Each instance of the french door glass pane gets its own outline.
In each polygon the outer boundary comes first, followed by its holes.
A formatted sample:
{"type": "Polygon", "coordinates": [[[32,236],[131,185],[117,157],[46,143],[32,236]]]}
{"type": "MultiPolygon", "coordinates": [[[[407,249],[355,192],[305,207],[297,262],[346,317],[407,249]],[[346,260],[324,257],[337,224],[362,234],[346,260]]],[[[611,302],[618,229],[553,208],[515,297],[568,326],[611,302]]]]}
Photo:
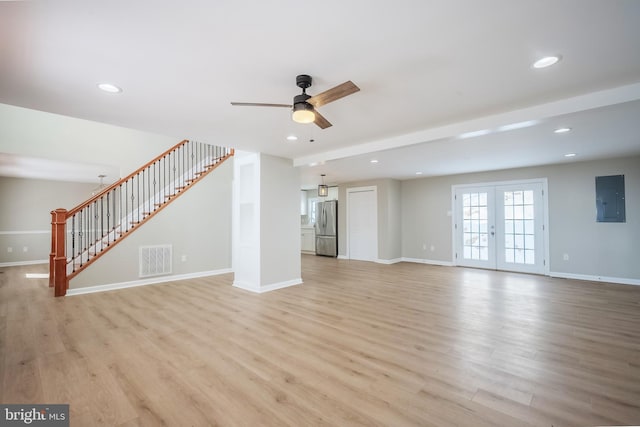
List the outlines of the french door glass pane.
{"type": "Polygon", "coordinates": [[[504,258],[506,263],[529,264],[535,264],[535,243],[534,232],[535,228],[534,207],[534,197],[532,190],[504,191],[504,210],[505,214],[504,229],[504,258]]]}
{"type": "Polygon", "coordinates": [[[463,255],[464,259],[480,260],[487,261],[489,254],[488,247],[489,243],[488,234],[488,219],[487,192],[475,192],[462,194],[463,202],[463,255]]]}

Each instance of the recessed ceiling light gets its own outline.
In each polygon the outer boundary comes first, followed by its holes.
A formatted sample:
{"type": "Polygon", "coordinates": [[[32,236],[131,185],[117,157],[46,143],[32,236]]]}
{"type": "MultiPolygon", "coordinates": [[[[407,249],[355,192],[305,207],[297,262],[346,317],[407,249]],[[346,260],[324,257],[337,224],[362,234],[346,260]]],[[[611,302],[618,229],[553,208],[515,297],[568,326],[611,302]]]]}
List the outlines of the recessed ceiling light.
{"type": "Polygon", "coordinates": [[[422,175],[424,173],[422,172],[417,172],[414,174],[418,175],[422,175]]]}
{"type": "Polygon", "coordinates": [[[540,59],[533,63],[532,67],[538,69],[542,68],[545,68],[551,66],[555,64],[560,60],[560,56],[548,56],[540,59]]]}
{"type": "Polygon", "coordinates": [[[111,93],[119,93],[123,90],[119,87],[109,83],[100,83],[96,86],[103,91],[111,93]]]}
{"type": "Polygon", "coordinates": [[[371,161],[370,159],[370,163],[375,163],[373,164],[380,162],[376,159],[372,159],[371,161]]]}
{"type": "Polygon", "coordinates": [[[574,153],[568,153],[563,156],[565,157],[574,157],[578,154],[574,153]]]}
{"type": "Polygon", "coordinates": [[[567,127],[561,127],[563,128],[558,128],[554,130],[554,133],[566,133],[571,131],[571,128],[567,127]]]}
{"type": "Polygon", "coordinates": [[[537,120],[530,120],[528,121],[514,123],[501,126],[496,130],[501,131],[507,131],[519,129],[528,127],[533,126],[538,123],[537,120]]]}
{"type": "Polygon", "coordinates": [[[290,135],[285,138],[289,141],[296,141],[298,139],[297,136],[293,135],[290,135]]]}

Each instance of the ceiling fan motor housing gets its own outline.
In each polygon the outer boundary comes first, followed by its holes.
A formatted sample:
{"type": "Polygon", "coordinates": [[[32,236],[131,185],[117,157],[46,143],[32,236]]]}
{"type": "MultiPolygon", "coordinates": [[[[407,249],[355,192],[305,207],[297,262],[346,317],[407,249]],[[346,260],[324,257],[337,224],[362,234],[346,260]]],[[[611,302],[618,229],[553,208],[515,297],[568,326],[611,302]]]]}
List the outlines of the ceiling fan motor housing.
{"type": "Polygon", "coordinates": [[[294,105],[302,103],[308,103],[306,102],[311,96],[305,93],[302,94],[294,96],[294,100],[293,103],[294,105]]]}
{"type": "Polygon", "coordinates": [[[298,75],[296,78],[296,85],[304,90],[304,89],[309,88],[312,84],[312,77],[308,75],[302,74],[303,75],[298,75]]]}

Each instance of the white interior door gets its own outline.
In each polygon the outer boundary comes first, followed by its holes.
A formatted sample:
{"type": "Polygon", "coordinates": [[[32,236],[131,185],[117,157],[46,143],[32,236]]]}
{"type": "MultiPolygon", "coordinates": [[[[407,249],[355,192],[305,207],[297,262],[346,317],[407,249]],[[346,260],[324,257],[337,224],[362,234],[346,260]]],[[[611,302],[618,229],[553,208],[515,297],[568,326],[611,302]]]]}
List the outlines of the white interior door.
{"type": "Polygon", "coordinates": [[[347,243],[349,259],[372,261],[376,261],[378,257],[377,232],[377,196],[375,188],[368,187],[363,189],[354,188],[352,189],[347,189],[347,232],[348,238],[347,243]]]}
{"type": "Polygon", "coordinates": [[[545,255],[546,251],[544,234],[545,204],[543,194],[543,185],[540,181],[499,185],[461,187],[455,188],[455,253],[457,265],[473,267],[543,274],[545,267],[545,255]]]}

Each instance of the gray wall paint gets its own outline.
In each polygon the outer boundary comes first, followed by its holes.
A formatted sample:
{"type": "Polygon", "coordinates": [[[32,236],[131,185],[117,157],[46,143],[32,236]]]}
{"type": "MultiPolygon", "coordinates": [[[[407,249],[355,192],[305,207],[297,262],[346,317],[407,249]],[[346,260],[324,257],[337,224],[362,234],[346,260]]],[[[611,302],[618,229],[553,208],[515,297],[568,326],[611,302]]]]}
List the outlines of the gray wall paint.
{"type": "Polygon", "coordinates": [[[12,263],[44,260],[48,260],[51,246],[50,240],[51,218],[50,212],[57,208],[72,208],[89,197],[96,184],[92,184],[5,177],[0,177],[0,263],[12,263]],[[47,234],[4,234],[8,232],[33,232],[35,231],[47,231],[47,234]],[[10,254],[7,250],[8,246],[14,250],[10,254]],[[24,247],[28,248],[27,252],[22,251],[24,247]]]}
{"type": "Polygon", "coordinates": [[[266,286],[294,280],[301,278],[300,235],[300,179],[299,170],[292,165],[292,160],[261,154],[260,161],[260,247],[260,277],[261,286],[266,286]]]}
{"type": "Polygon", "coordinates": [[[377,199],[378,209],[377,213],[378,223],[378,260],[393,260],[401,257],[401,201],[401,185],[400,181],[389,179],[353,182],[341,184],[339,188],[338,221],[338,252],[340,256],[347,256],[346,244],[347,228],[346,224],[347,202],[346,192],[349,188],[373,186],[377,187],[377,199]]]}
{"type": "Polygon", "coordinates": [[[548,178],[550,261],[551,272],[621,278],[640,279],[640,264],[637,260],[640,246],[640,156],[633,157],[526,168],[402,181],[401,186],[402,216],[402,257],[452,262],[451,219],[447,214],[451,209],[451,185],[539,178],[548,178]],[[625,174],[627,223],[596,223],[595,218],[595,176],[625,174]],[[565,253],[569,255],[569,261],[562,260],[565,253]],[[427,251],[422,250],[422,244],[427,244],[427,251]],[[434,251],[429,250],[431,245],[435,247],[434,251]]]}
{"type": "Polygon", "coordinates": [[[70,281],[71,289],[139,280],[138,263],[140,246],[168,244],[173,246],[173,275],[203,272],[231,268],[231,199],[232,195],[233,159],[229,159],[163,210],[99,259],[91,266],[70,281]],[[187,256],[187,262],[181,262],[182,254],[187,256]]]}

